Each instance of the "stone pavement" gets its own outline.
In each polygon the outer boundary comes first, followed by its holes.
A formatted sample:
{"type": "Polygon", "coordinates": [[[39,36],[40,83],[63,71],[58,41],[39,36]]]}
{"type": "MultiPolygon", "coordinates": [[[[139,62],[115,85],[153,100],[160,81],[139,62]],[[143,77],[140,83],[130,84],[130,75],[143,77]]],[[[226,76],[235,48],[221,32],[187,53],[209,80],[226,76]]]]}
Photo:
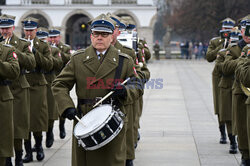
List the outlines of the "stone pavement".
{"type": "MultiPolygon", "coordinates": [[[[229,144],[223,145],[218,143],[220,137],[218,128],[217,119],[213,112],[212,94],[211,73],[214,65],[202,60],[161,60],[151,62],[148,66],[151,72],[151,82],[147,84],[144,96],[144,105],[143,114],[141,120],[141,138],[136,151],[136,159],[134,163],[135,166],[226,166],[237,166],[240,162],[240,154],[233,155],[228,153],[229,148],[229,144]],[[158,85],[162,85],[158,83],[163,83],[162,87],[158,85]]],[[[35,162],[24,165],[31,166],[70,166],[71,161],[71,141],[72,123],[67,120],[66,128],[68,134],[64,140],[59,139],[58,132],[58,122],[56,122],[54,131],[55,137],[54,146],[50,149],[45,148],[46,159],[42,162],[35,162]]],[[[76,100],[75,92],[72,92],[72,97],[76,100]]],[[[35,152],[33,156],[35,160],[35,152]]]]}

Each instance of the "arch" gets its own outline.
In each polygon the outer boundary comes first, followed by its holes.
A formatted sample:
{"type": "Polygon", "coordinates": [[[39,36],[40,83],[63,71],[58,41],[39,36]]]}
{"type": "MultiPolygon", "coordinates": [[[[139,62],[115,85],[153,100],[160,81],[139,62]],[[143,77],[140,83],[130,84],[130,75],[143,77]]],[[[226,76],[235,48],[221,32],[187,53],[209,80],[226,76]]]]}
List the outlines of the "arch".
{"type": "Polygon", "coordinates": [[[84,48],[88,47],[91,43],[90,38],[91,30],[90,32],[90,27],[88,24],[88,22],[92,19],[87,15],[86,15],[82,12],[74,12],[74,14],[70,15],[65,23],[63,23],[64,29],[64,34],[61,34],[65,36],[65,42],[70,45],[74,50],[77,49],[84,48]]]}
{"type": "Polygon", "coordinates": [[[112,13],[115,15],[119,15],[117,16],[122,15],[130,16],[135,22],[136,26],[136,27],[140,27],[140,22],[136,15],[132,12],[128,10],[124,9],[120,9],[122,10],[118,10],[112,13]]]}
{"type": "Polygon", "coordinates": [[[157,20],[157,14],[156,14],[151,18],[150,23],[150,27],[153,28],[154,28],[155,24],[157,20]]]}
{"type": "Polygon", "coordinates": [[[48,26],[49,28],[52,24],[53,26],[52,21],[48,15],[44,12],[43,11],[38,9],[33,9],[35,10],[30,10],[26,12],[26,13],[22,15],[22,18],[21,16],[18,23],[18,27],[22,27],[22,20],[23,20],[30,15],[35,14],[40,15],[45,18],[45,19],[48,23],[48,26]]]}
{"type": "Polygon", "coordinates": [[[86,16],[90,18],[91,19],[95,18],[91,15],[91,14],[86,11],[81,9],[76,9],[78,10],[74,10],[66,15],[63,20],[62,23],[61,27],[64,27],[67,23],[68,20],[73,16],[77,14],[81,14],[86,16]]]}

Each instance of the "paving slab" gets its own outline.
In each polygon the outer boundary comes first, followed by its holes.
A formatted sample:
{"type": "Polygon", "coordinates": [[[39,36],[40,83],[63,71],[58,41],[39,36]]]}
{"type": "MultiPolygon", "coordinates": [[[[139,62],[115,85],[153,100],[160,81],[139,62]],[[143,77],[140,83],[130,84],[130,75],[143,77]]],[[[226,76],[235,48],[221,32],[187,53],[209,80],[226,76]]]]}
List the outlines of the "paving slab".
{"type": "MultiPolygon", "coordinates": [[[[141,139],[136,150],[136,158],[134,162],[134,166],[225,166],[235,166],[239,165],[240,159],[240,154],[233,155],[228,153],[229,147],[229,143],[224,145],[219,144],[219,134],[217,118],[214,114],[213,108],[211,75],[214,63],[209,63],[204,60],[162,60],[158,61],[151,61],[148,65],[151,72],[151,79],[154,79],[154,85],[150,84],[146,85],[144,97],[143,113],[140,121],[141,127],[140,129],[141,139]],[[162,80],[162,87],[156,86],[156,80],[162,80]]],[[[24,165],[31,166],[71,166],[71,153],[72,123],[67,120],[66,125],[67,135],[65,139],[61,140],[58,135],[58,122],[55,123],[55,143],[51,149],[45,148],[46,159],[42,162],[35,162],[24,165]]],[[[74,90],[70,93],[75,102],[77,100],[74,90]]]]}

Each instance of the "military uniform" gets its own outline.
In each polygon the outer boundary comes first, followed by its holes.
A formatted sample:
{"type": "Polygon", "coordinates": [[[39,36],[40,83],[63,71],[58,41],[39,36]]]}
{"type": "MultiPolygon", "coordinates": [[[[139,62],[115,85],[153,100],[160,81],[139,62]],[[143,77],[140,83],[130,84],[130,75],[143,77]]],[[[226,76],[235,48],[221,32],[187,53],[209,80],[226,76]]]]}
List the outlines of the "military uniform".
{"type": "Polygon", "coordinates": [[[157,60],[161,59],[160,58],[159,52],[160,50],[160,45],[157,43],[155,43],[154,47],[153,50],[154,48],[154,53],[157,60]]]}
{"type": "MultiPolygon", "coordinates": [[[[235,79],[233,83],[232,90],[232,115],[235,116],[235,122],[233,120],[233,125],[234,127],[234,122],[235,124],[238,136],[238,140],[239,150],[241,151],[243,159],[249,158],[248,157],[248,145],[246,123],[246,107],[245,102],[247,98],[247,96],[245,95],[241,89],[240,84],[238,79],[235,79]]],[[[243,59],[239,58],[241,54],[241,51],[246,44],[244,40],[240,40],[235,46],[231,47],[227,53],[227,55],[226,59],[222,68],[223,73],[227,76],[234,76],[235,71],[237,64],[243,59]]]]}
{"type": "MultiPolygon", "coordinates": [[[[137,75],[132,58],[125,54],[118,51],[115,47],[111,45],[112,37],[111,35],[115,28],[110,18],[104,14],[102,14],[95,19],[91,24],[92,35],[91,37],[93,46],[88,47],[85,51],[79,51],[74,55],[72,57],[70,61],[56,79],[53,83],[52,90],[59,107],[59,110],[63,117],[73,119],[76,114],[75,106],[69,95],[69,92],[76,83],[76,92],[78,99],[78,111],[84,115],[93,109],[92,105],[85,101],[95,101],[96,97],[104,97],[110,90],[110,88],[89,88],[89,87],[101,85],[99,82],[104,82],[104,86],[106,85],[106,81],[112,79],[116,79],[118,78],[124,80],[130,77],[131,79],[138,78],[137,75]],[[106,44],[104,50],[96,45],[100,35],[102,35],[102,39],[106,44]],[[88,78],[96,78],[93,80],[88,82],[88,78]],[[116,73],[120,67],[119,75],[116,73]],[[102,54],[98,51],[101,51],[103,56],[97,57],[102,54]]],[[[82,147],[77,146],[77,142],[76,138],[73,138],[72,158],[72,166],[79,166],[83,165],[88,166],[100,165],[105,166],[124,166],[126,159],[126,129],[128,121],[126,116],[124,120],[124,127],[116,137],[110,142],[104,146],[95,150],[89,151],[84,150],[82,147]]],[[[124,109],[124,105],[132,104],[134,100],[138,98],[143,92],[143,89],[134,87],[142,87],[138,81],[132,81],[122,87],[121,91],[115,88],[113,95],[118,94],[119,107],[123,113],[127,114],[127,110],[124,109]]],[[[115,102],[117,102],[116,98],[115,102]]],[[[75,126],[76,121],[74,123],[75,126]]]]}
{"type": "MultiPolygon", "coordinates": [[[[36,65],[35,70],[27,70],[26,77],[30,85],[30,132],[34,132],[33,133],[35,140],[35,147],[37,154],[36,158],[40,161],[44,159],[44,155],[42,145],[42,131],[48,131],[48,116],[47,93],[47,82],[44,75],[45,72],[51,71],[52,67],[53,67],[53,63],[49,47],[47,43],[39,39],[35,36],[30,40],[32,47],[31,49],[35,57],[36,65]]],[[[37,24],[38,20],[31,17],[29,17],[22,21],[24,30],[33,30],[37,28],[37,24]]],[[[25,145],[26,154],[23,162],[27,163],[33,161],[32,153],[31,148],[31,135],[29,135],[29,139],[25,141],[24,145],[25,145]]],[[[26,35],[27,39],[29,37],[26,35]]]]}
{"type": "Polygon", "coordinates": [[[0,137],[0,165],[5,165],[5,158],[13,156],[13,144],[14,140],[13,111],[13,100],[14,98],[9,88],[10,80],[14,80],[14,79],[18,78],[20,71],[17,56],[14,51],[14,47],[9,46],[11,45],[6,45],[0,44],[0,95],[1,99],[0,104],[1,116],[0,127],[1,125],[0,132],[1,132],[0,137]]]}
{"type": "MultiPolygon", "coordinates": [[[[63,63],[63,67],[67,64],[70,59],[71,56],[70,51],[70,46],[62,43],[62,42],[59,41],[60,39],[61,32],[59,27],[52,27],[49,31],[49,36],[51,39],[51,44],[57,46],[60,50],[61,56],[63,63]],[[55,37],[54,41],[52,38],[54,38],[55,37]]],[[[64,123],[65,125],[65,119],[61,117],[59,117],[59,135],[61,139],[64,139],[66,137],[66,133],[64,123]]],[[[59,74],[59,72],[56,73],[59,74]]]]}
{"type": "Polygon", "coordinates": [[[71,48],[69,45],[65,44],[62,43],[62,42],[58,42],[60,43],[56,46],[60,49],[61,53],[61,55],[64,65],[66,65],[68,61],[69,61],[71,56],[70,52],[71,48]]]}
{"type": "MultiPolygon", "coordinates": [[[[250,44],[246,44],[248,45],[244,47],[242,51],[242,54],[246,57],[243,62],[239,65],[238,65],[235,74],[236,72],[236,76],[243,85],[243,86],[248,87],[250,87],[250,54],[250,44]]],[[[249,142],[250,144],[250,95],[249,97],[250,92],[249,90],[248,97],[245,103],[247,108],[247,125],[248,143],[248,147],[250,147],[249,142]]],[[[249,153],[250,155],[250,152],[249,153]]]]}
{"type": "Polygon", "coordinates": [[[142,48],[139,49],[141,49],[143,54],[145,54],[145,59],[147,63],[148,61],[151,57],[151,54],[146,41],[141,39],[140,38],[139,43],[143,44],[142,45],[142,48]]]}
{"type": "MultiPolygon", "coordinates": [[[[87,87],[86,77],[94,77],[98,80],[101,79],[106,80],[114,77],[116,69],[118,65],[119,58],[124,57],[124,62],[122,71],[121,75],[121,79],[125,79],[128,77],[136,77],[133,68],[133,63],[132,59],[127,56],[123,54],[119,54],[117,50],[112,46],[108,49],[104,60],[101,65],[94,50],[95,49],[91,46],[83,52],[76,53],[60,74],[53,83],[52,89],[61,114],[66,109],[74,106],[74,104],[68,93],[73,87],[76,82],[76,94],[79,99],[92,99],[98,96],[104,97],[110,90],[105,89],[86,89],[87,87]]],[[[88,166],[96,165],[109,166],[124,166],[125,162],[126,155],[125,144],[125,130],[124,127],[117,137],[108,144],[101,148],[93,151],[85,151],[82,147],[78,147],[76,138],[73,138],[72,165],[75,166],[85,165],[88,166]]],[[[128,103],[132,103],[134,99],[138,98],[140,94],[137,89],[127,89],[128,96],[124,102],[123,100],[123,104],[128,103]]],[[[92,107],[84,104],[80,106],[83,114],[84,115],[92,109],[92,107]]],[[[95,84],[98,82],[96,81],[91,84],[95,84]]],[[[121,111],[124,111],[123,106],[121,111]]]]}

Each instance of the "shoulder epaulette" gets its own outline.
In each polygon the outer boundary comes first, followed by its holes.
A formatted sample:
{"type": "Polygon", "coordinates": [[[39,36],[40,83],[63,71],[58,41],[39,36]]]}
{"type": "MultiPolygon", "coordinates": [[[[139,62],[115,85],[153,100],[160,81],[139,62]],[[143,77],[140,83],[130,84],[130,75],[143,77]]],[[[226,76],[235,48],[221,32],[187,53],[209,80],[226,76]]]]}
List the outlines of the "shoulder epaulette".
{"type": "Polygon", "coordinates": [[[120,52],[119,55],[125,57],[129,59],[130,57],[130,56],[124,53],[120,52]]]}
{"type": "Polygon", "coordinates": [[[127,46],[123,45],[123,47],[127,49],[131,50],[133,49],[127,46]]]}
{"type": "Polygon", "coordinates": [[[76,51],[72,54],[72,56],[76,56],[77,55],[85,52],[85,49],[80,49],[76,51]]]}
{"type": "Polygon", "coordinates": [[[217,52],[222,52],[228,50],[224,48],[222,49],[221,49],[217,52]]]}
{"type": "Polygon", "coordinates": [[[237,46],[237,43],[230,43],[229,46],[232,47],[237,46]]]}
{"type": "Polygon", "coordinates": [[[66,44],[62,44],[65,46],[70,47],[70,45],[66,44]]]}
{"type": "Polygon", "coordinates": [[[28,40],[24,38],[18,38],[23,41],[28,42],[28,40]]]}
{"type": "Polygon", "coordinates": [[[214,37],[210,40],[212,41],[218,39],[220,39],[220,37],[214,37]]]}
{"type": "Polygon", "coordinates": [[[3,44],[4,46],[12,48],[10,47],[14,47],[12,45],[8,44],[3,44]]]}
{"type": "Polygon", "coordinates": [[[38,39],[42,42],[47,43],[47,42],[41,39],[38,39]]]}

